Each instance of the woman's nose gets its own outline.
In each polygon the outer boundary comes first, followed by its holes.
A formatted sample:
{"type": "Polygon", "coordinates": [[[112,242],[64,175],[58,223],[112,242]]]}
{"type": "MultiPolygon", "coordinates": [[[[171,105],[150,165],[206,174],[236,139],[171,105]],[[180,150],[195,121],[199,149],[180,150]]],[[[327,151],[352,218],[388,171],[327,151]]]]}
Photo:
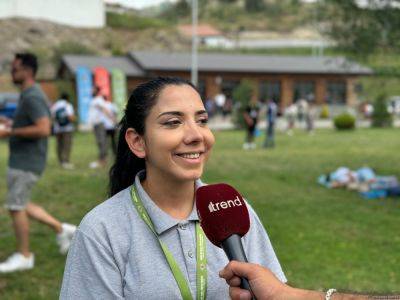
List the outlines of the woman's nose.
{"type": "Polygon", "coordinates": [[[187,122],[185,128],[184,142],[187,144],[199,142],[203,140],[203,136],[201,132],[201,128],[199,128],[199,125],[194,121],[189,121],[191,122],[187,122]]]}

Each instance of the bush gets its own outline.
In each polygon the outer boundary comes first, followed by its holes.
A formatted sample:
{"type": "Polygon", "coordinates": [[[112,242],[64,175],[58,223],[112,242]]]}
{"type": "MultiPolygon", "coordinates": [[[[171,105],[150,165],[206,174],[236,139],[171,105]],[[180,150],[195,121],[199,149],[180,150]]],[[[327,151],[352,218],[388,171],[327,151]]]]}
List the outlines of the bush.
{"type": "Polygon", "coordinates": [[[329,117],[329,109],[328,105],[323,105],[321,109],[320,116],[321,119],[328,119],[329,117]]]}
{"type": "Polygon", "coordinates": [[[387,107],[386,96],[385,94],[380,94],[376,99],[373,106],[374,107],[372,115],[372,126],[375,127],[391,127],[392,125],[392,116],[388,111],[387,107]]]}
{"type": "Polygon", "coordinates": [[[237,128],[244,128],[245,126],[243,115],[245,109],[249,103],[252,97],[253,93],[253,84],[251,81],[247,80],[243,80],[233,91],[233,95],[232,95],[235,102],[234,105],[234,122],[237,128]]]}
{"type": "Polygon", "coordinates": [[[106,20],[107,26],[118,28],[122,28],[136,30],[141,30],[149,28],[162,28],[167,26],[166,22],[162,20],[154,18],[148,17],[139,16],[131,14],[120,14],[111,12],[107,12],[106,16],[106,20]]]}
{"type": "Polygon", "coordinates": [[[349,113],[343,113],[339,115],[337,115],[334,119],[334,124],[336,129],[341,130],[350,130],[355,128],[355,117],[349,113]]]}

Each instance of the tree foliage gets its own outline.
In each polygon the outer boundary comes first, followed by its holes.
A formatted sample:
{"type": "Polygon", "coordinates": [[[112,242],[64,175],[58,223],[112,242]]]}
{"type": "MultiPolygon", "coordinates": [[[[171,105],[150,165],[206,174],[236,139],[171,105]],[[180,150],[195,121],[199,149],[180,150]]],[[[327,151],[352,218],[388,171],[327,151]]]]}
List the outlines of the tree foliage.
{"type": "Polygon", "coordinates": [[[374,108],[372,116],[372,126],[375,127],[390,127],[392,124],[392,117],[391,115],[388,111],[387,107],[386,94],[382,94],[378,96],[373,105],[374,108]]]}
{"type": "Polygon", "coordinates": [[[318,5],[318,15],[323,33],[328,34],[331,38],[337,42],[339,47],[344,50],[359,56],[367,56],[379,50],[388,50],[393,51],[400,50],[400,0],[367,0],[366,5],[360,5],[358,0],[322,0],[318,5]]]}
{"type": "Polygon", "coordinates": [[[177,2],[170,5],[168,7],[162,14],[162,16],[170,21],[176,21],[180,19],[181,18],[190,17],[191,15],[191,1],[185,0],[178,0],[177,2]]]}
{"type": "Polygon", "coordinates": [[[256,12],[261,10],[264,9],[264,2],[259,0],[246,0],[245,3],[245,7],[246,11],[251,12],[256,12]]]}
{"type": "Polygon", "coordinates": [[[237,128],[244,128],[245,126],[244,120],[243,118],[243,114],[251,99],[253,94],[254,86],[254,82],[253,82],[249,80],[245,79],[241,81],[241,82],[233,91],[233,95],[232,95],[235,102],[234,107],[235,107],[234,114],[234,122],[237,128]]]}

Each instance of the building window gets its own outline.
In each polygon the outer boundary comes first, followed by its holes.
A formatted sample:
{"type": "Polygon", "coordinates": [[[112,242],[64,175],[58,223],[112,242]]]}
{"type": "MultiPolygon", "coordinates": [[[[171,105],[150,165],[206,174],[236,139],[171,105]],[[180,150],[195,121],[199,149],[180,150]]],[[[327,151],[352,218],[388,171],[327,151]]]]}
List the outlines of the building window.
{"type": "Polygon", "coordinates": [[[261,81],[259,85],[259,100],[264,102],[265,101],[270,100],[270,99],[277,103],[280,103],[281,97],[281,85],[280,81],[261,81]]]}
{"type": "Polygon", "coordinates": [[[233,96],[233,92],[236,87],[240,85],[240,81],[238,80],[226,80],[224,78],[221,84],[221,90],[227,98],[232,98],[233,96]]]}
{"type": "Polygon", "coordinates": [[[313,81],[296,81],[294,84],[294,102],[296,102],[301,99],[305,99],[309,102],[314,102],[315,100],[315,82],[313,81]]]}
{"type": "Polygon", "coordinates": [[[327,83],[326,102],[329,104],[345,104],[346,102],[346,82],[344,81],[328,81],[327,83]]]}

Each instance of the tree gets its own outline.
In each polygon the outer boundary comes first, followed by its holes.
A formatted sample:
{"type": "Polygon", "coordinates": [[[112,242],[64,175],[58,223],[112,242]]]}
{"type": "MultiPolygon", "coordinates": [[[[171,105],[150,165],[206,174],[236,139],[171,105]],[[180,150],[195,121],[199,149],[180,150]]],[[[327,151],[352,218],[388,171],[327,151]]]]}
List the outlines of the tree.
{"type": "Polygon", "coordinates": [[[257,12],[263,9],[264,9],[264,2],[260,0],[246,0],[245,3],[245,8],[247,12],[257,12]]]}
{"type": "Polygon", "coordinates": [[[368,0],[364,6],[359,0],[322,0],[318,6],[318,14],[321,25],[322,31],[335,40],[340,48],[356,55],[365,57],[379,49],[396,51],[400,50],[400,0],[368,0]]]}
{"type": "Polygon", "coordinates": [[[384,94],[380,94],[375,101],[373,106],[374,108],[372,116],[372,126],[375,127],[390,127],[392,124],[392,117],[390,113],[389,114],[387,106],[386,95],[384,94]]]}
{"type": "Polygon", "coordinates": [[[190,17],[191,15],[191,7],[190,3],[186,0],[179,0],[175,3],[172,3],[168,5],[166,9],[162,12],[161,17],[162,17],[170,21],[176,21],[181,18],[190,17]]]}
{"type": "Polygon", "coordinates": [[[251,81],[246,79],[241,81],[240,85],[237,86],[233,91],[233,95],[232,95],[235,102],[234,105],[234,122],[237,128],[244,128],[245,126],[243,115],[244,112],[250,101],[252,97],[254,88],[254,83],[251,81]]]}

